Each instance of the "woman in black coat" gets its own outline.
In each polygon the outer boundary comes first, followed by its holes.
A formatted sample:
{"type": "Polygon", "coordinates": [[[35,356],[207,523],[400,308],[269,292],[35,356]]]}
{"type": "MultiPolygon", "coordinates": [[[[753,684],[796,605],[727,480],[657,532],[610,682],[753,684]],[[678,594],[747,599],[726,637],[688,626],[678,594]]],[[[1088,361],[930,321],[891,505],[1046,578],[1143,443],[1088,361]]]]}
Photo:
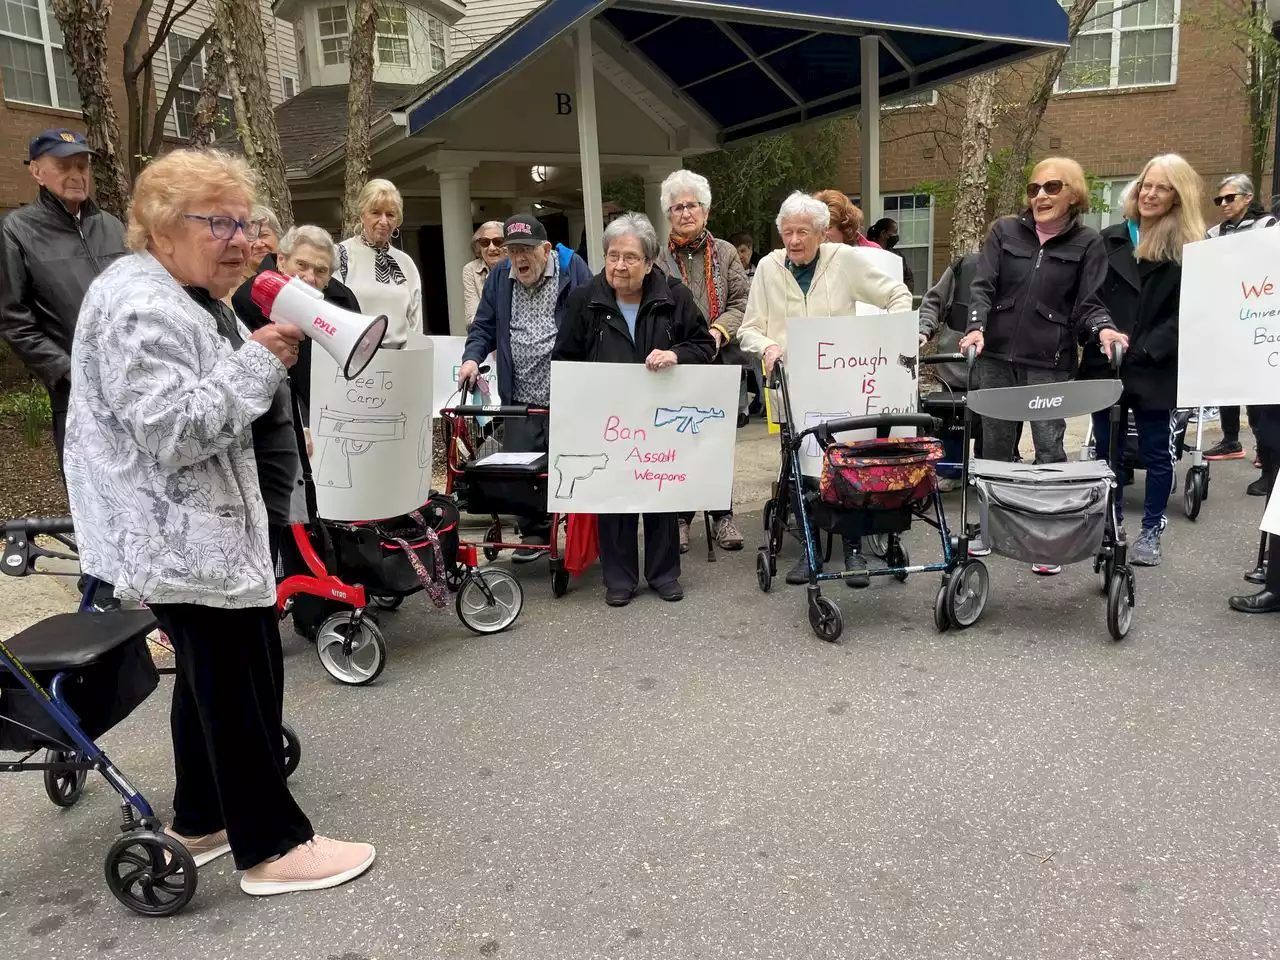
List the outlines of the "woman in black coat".
{"type": "MultiPolygon", "coordinates": [[[[570,296],[552,360],[645,364],[652,371],[680,364],[710,364],[716,352],[715,342],[687,287],[653,268],[661,251],[655,229],[645,216],[629,212],[611,222],[604,232],[606,268],[588,284],[578,287],[570,296]]],[[[637,514],[605,514],[598,516],[599,548],[609,606],[623,606],[630,602],[639,584],[637,514]]],[[[645,580],[666,601],[682,600],[677,514],[645,514],[645,580]]]]}
{"type": "MultiPolygon", "coordinates": [[[[1130,338],[1121,373],[1124,390],[1121,400],[1122,425],[1127,423],[1127,412],[1133,412],[1141,454],[1147,468],[1142,533],[1129,553],[1133,563],[1153,567],[1161,562],[1161,535],[1167,523],[1165,511],[1174,483],[1175,442],[1174,438],[1177,397],[1178,326],[1183,246],[1204,237],[1199,176],[1182,157],[1170,153],[1150,160],[1124,202],[1125,221],[1103,231],[1108,268],[1100,297],[1118,329],[1130,338]]],[[[1104,378],[1113,376],[1109,362],[1092,343],[1085,348],[1081,377],[1104,378]]],[[[1094,431],[1099,454],[1109,450],[1110,411],[1094,413],[1094,431]]],[[[1123,461],[1124,439],[1116,441],[1123,461]]],[[[1122,461],[1112,466],[1123,477],[1122,461]]],[[[1122,519],[1122,502],[1116,505],[1122,519]]]]}

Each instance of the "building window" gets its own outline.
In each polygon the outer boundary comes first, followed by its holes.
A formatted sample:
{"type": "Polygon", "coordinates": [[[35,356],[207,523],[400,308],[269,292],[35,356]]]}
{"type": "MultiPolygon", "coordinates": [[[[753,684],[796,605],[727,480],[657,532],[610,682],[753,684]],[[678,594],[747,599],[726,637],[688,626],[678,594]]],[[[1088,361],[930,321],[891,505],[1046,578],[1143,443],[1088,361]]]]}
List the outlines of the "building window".
{"type": "MultiPolygon", "coordinates": [[[[1178,35],[1179,0],[1099,0],[1072,44],[1059,77],[1057,87],[1059,92],[1137,87],[1175,83],[1178,35]]],[[[1065,8],[1070,5],[1070,0],[1059,0],[1065,8]]]]}
{"type": "Polygon", "coordinates": [[[438,72],[444,69],[446,65],[446,36],[443,22],[434,17],[427,17],[430,65],[433,72],[438,72]]]}
{"type": "Polygon", "coordinates": [[[380,9],[377,20],[376,31],[377,51],[378,63],[386,65],[411,66],[408,19],[406,8],[402,6],[385,6],[380,9]]]}
{"type": "Polygon", "coordinates": [[[287,75],[282,75],[282,80],[284,99],[287,100],[293,98],[297,93],[297,81],[294,77],[287,75]]]}
{"type": "Polygon", "coordinates": [[[81,103],[78,88],[62,46],[63,37],[48,0],[0,0],[0,69],[3,73],[5,99],[80,111],[81,103]]]}
{"type": "Polygon", "coordinates": [[[932,285],[932,245],[933,211],[932,198],[928,195],[887,195],[883,197],[883,216],[894,220],[898,223],[899,241],[893,252],[900,253],[913,274],[915,292],[920,295],[932,285]]]}
{"type": "MultiPolygon", "coordinates": [[[[206,50],[202,48],[181,77],[177,79],[178,91],[173,102],[172,115],[180,138],[189,140],[195,121],[195,114],[204,77],[206,50]]],[[[167,41],[167,50],[171,81],[173,76],[173,71],[195,42],[192,38],[171,32],[167,41]]],[[[230,95],[219,95],[220,114],[228,122],[234,121],[234,106],[230,95]]]]}
{"type": "Polygon", "coordinates": [[[346,64],[349,42],[349,29],[346,5],[336,5],[320,8],[317,12],[323,64],[327,66],[346,64]]]}
{"type": "Polygon", "coordinates": [[[1109,226],[1122,222],[1125,191],[1135,178],[1130,177],[1095,181],[1093,187],[1091,211],[1080,218],[1084,224],[1099,231],[1109,226]]]}
{"type": "Polygon", "coordinates": [[[296,44],[296,58],[299,69],[301,81],[304,85],[310,86],[309,62],[307,58],[306,37],[303,20],[301,18],[293,24],[294,35],[296,44]]]}

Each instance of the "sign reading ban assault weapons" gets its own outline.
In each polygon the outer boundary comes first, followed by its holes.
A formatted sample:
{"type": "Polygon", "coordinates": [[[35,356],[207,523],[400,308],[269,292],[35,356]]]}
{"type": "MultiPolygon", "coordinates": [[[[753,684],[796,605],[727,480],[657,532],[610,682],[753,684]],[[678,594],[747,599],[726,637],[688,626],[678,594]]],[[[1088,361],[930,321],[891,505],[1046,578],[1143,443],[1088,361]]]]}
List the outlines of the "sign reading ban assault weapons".
{"type": "Polygon", "coordinates": [[[682,365],[652,372],[642,364],[569,363],[552,363],[548,473],[548,510],[563,513],[649,513],[728,508],[731,503],[740,368],[735,366],[682,365]]]}

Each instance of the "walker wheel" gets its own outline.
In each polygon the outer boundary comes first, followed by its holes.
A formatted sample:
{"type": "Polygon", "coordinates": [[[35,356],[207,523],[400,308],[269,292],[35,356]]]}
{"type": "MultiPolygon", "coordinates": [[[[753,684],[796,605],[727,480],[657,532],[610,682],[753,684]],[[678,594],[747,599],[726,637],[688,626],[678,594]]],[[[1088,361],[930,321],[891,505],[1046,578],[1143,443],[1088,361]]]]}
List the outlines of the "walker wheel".
{"type": "Polygon", "coordinates": [[[1101,591],[1104,595],[1108,593],[1115,569],[1115,564],[1113,547],[1104,545],[1103,552],[1095,558],[1095,572],[1099,574],[1101,591]]]}
{"type": "MultiPolygon", "coordinates": [[[[890,537],[889,545],[883,557],[887,566],[891,568],[903,568],[910,565],[910,558],[907,549],[896,535],[890,537]]],[[[905,572],[897,572],[892,575],[901,583],[905,583],[910,575],[905,572]]]]}
{"type": "MultiPolygon", "coordinates": [[[[487,528],[483,539],[488,543],[500,542],[501,538],[501,525],[496,522],[487,528]]],[[[500,552],[498,547],[486,546],[483,549],[483,555],[487,561],[492,562],[498,558],[500,552]]]]}
{"type": "Polygon", "coordinates": [[[836,643],[841,635],[843,628],[842,614],[837,604],[825,596],[818,596],[809,603],[809,620],[811,627],[818,638],[829,643],[836,643]]]}
{"type": "Polygon", "coordinates": [[[354,613],[349,611],[333,615],[323,622],[317,632],[316,650],[322,666],[333,678],[344,684],[357,686],[369,684],[379,676],[386,664],[386,648],[385,641],[378,626],[366,615],[356,622],[354,613]]]}
{"type": "Polygon", "coordinates": [[[491,634],[500,632],[510,626],[520,614],[523,603],[523,591],[519,580],[504,570],[497,568],[486,568],[472,572],[458,592],[455,607],[460,620],[469,629],[478,634],[491,634]]]}
{"type": "Polygon", "coordinates": [[[1117,570],[1113,575],[1108,592],[1107,615],[1107,624],[1112,639],[1116,642],[1120,642],[1126,637],[1131,625],[1133,610],[1133,593],[1130,581],[1131,576],[1127,571],[1117,570]]]}
{"type": "Polygon", "coordinates": [[[934,614],[935,629],[940,633],[944,633],[948,631],[951,625],[950,618],[948,612],[949,579],[944,579],[935,597],[934,614]]]}
{"type": "MultiPolygon", "coordinates": [[[[85,784],[88,770],[44,770],[44,786],[48,797],[56,805],[63,808],[69,808],[79,800],[85,784]]],[[[72,751],[50,749],[45,752],[44,763],[84,762],[86,758],[77,751],[72,751]]]]}
{"type": "Polygon", "coordinates": [[[398,609],[404,601],[404,596],[400,595],[380,594],[371,594],[370,597],[375,606],[381,609],[391,611],[398,609]]]}
{"type": "Polygon", "coordinates": [[[128,908],[144,916],[157,917],[170,916],[182,910],[195,894],[198,880],[197,870],[193,857],[180,842],[162,832],[150,830],[136,830],[118,837],[105,857],[105,872],[107,884],[113,895],[128,908]]]}
{"type": "Polygon", "coordinates": [[[467,572],[465,567],[457,561],[445,567],[445,580],[446,586],[450,592],[456,592],[461,586],[464,581],[467,572]]]}
{"type": "Polygon", "coordinates": [[[283,749],[283,771],[287,780],[299,766],[302,754],[299,736],[289,723],[282,721],[283,749]]]}
{"type": "Polygon", "coordinates": [[[886,561],[893,546],[893,539],[888,534],[871,534],[863,539],[863,545],[870,554],[878,558],[886,561]]]}
{"type": "Polygon", "coordinates": [[[1183,505],[1184,513],[1189,520],[1196,520],[1200,512],[1206,494],[1204,479],[1199,472],[1193,468],[1187,472],[1184,487],[1183,505]]]}
{"type": "Polygon", "coordinates": [[[570,582],[570,573],[564,568],[563,561],[553,561],[551,565],[551,579],[552,593],[553,597],[558,598],[565,596],[567,594],[570,582]]]}
{"type": "Polygon", "coordinates": [[[769,553],[766,547],[758,550],[756,567],[757,583],[761,592],[768,593],[772,585],[773,573],[771,567],[769,553]]]}
{"type": "Polygon", "coordinates": [[[947,591],[947,612],[949,620],[960,629],[968,628],[978,621],[985,609],[989,594],[989,573],[984,563],[980,560],[970,560],[963,565],[952,578],[947,591]]]}

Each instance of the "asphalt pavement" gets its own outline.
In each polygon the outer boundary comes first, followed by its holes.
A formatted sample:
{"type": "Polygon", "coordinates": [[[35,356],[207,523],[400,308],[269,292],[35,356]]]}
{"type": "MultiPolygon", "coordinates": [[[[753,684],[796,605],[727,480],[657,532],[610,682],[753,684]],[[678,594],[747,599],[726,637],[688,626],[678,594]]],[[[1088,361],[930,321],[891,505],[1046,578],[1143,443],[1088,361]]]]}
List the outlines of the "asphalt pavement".
{"type": "MultiPolygon", "coordinates": [[[[1122,645],[1109,641],[1096,577],[1087,563],[1045,580],[1014,562],[991,558],[992,599],[975,628],[938,636],[931,621],[936,575],[826,590],[844,609],[844,642],[827,646],[809,631],[802,587],[759,593],[753,570],[759,515],[741,518],[749,549],[706,564],[699,527],[684,563],[685,602],[670,605],[645,592],[625,610],[604,607],[598,568],[556,601],[542,563],[519,569],[527,604],[513,629],[494,637],[470,636],[449,607],[438,611],[421,595],[381,618],[391,652],[384,675],[370,688],[342,688],[327,678],[306,642],[286,636],[287,710],[305,749],[293,789],[321,832],[375,842],[380,858],[368,876],[337,890],[259,900],[241,894],[229,857],[203,868],[195,901],[176,918],[143,920],[116,904],[103,883],[102,858],[117,828],[115,795],[97,778],[70,811],[49,804],[36,774],[0,779],[0,957],[357,960],[430,957],[578,958],[852,958],[916,960],[990,958],[1248,958],[1280,955],[1280,756],[1280,616],[1247,618],[1225,607],[1253,561],[1262,502],[1242,495],[1254,471],[1240,462],[1215,465],[1210,499],[1193,525],[1173,500],[1163,566],[1140,571],[1134,629],[1122,645]]],[[[120,767],[167,815],[172,785],[165,679],[159,692],[102,741],[120,767]]],[[[907,539],[915,561],[936,556],[936,539],[919,527],[907,539]]],[[[1127,506],[1138,517],[1142,474],[1127,506]]]]}

